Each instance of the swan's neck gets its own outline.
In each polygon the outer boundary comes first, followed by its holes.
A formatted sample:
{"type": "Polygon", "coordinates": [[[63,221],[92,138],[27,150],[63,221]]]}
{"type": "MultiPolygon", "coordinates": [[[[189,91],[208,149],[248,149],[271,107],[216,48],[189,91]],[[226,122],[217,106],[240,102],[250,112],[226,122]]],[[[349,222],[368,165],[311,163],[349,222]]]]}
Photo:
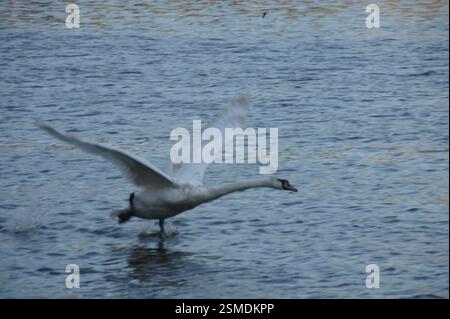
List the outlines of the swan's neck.
{"type": "Polygon", "coordinates": [[[208,188],[208,190],[202,199],[203,202],[207,202],[211,201],[228,194],[239,191],[243,191],[250,188],[266,187],[275,188],[271,178],[260,178],[251,180],[244,181],[240,181],[221,186],[208,188]]]}

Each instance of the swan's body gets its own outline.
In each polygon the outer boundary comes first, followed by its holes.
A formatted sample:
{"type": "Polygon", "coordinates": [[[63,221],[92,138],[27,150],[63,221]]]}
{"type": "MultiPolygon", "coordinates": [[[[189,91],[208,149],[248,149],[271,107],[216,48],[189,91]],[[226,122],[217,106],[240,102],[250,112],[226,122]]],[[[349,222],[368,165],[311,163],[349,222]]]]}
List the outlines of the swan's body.
{"type": "MultiPolygon", "coordinates": [[[[296,187],[291,186],[287,180],[279,179],[273,176],[241,181],[221,186],[207,187],[203,185],[203,178],[207,164],[194,164],[182,163],[173,165],[171,174],[165,173],[146,161],[122,151],[96,144],[83,141],[77,138],[63,134],[48,126],[41,123],[40,127],[51,135],[63,141],[78,147],[87,152],[101,156],[115,163],[121,170],[133,183],[141,188],[141,192],[129,194],[129,208],[120,211],[116,215],[120,223],[124,222],[134,216],[146,219],[156,219],[160,220],[161,233],[164,234],[164,219],[172,217],[184,211],[189,210],[203,203],[209,202],[230,193],[258,187],[266,187],[293,191],[297,191],[296,187]]],[[[249,102],[247,98],[240,98],[229,107],[225,108],[212,125],[223,130],[226,127],[242,127],[249,109],[249,102]]]]}
{"type": "Polygon", "coordinates": [[[144,190],[136,194],[131,201],[133,208],[133,216],[148,219],[163,219],[172,217],[182,212],[193,208],[201,204],[212,201],[218,198],[233,192],[242,191],[246,189],[260,187],[267,187],[283,189],[279,180],[273,177],[270,177],[238,182],[218,187],[213,187],[209,188],[204,186],[197,186],[189,184],[178,185],[175,187],[151,192],[144,190]]]}

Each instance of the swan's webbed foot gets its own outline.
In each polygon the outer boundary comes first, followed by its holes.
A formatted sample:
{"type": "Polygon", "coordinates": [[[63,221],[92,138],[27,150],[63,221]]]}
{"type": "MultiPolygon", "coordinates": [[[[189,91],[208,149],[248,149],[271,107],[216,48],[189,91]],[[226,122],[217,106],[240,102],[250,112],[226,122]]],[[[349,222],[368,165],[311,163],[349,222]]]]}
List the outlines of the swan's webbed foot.
{"type": "Polygon", "coordinates": [[[118,215],[118,220],[119,224],[123,223],[128,221],[131,217],[132,216],[130,212],[125,212],[118,215]]]}
{"type": "Polygon", "coordinates": [[[126,222],[132,217],[132,212],[128,209],[124,209],[126,210],[123,210],[113,213],[112,216],[117,219],[118,223],[120,224],[126,222]]]}
{"type": "Polygon", "coordinates": [[[119,224],[126,222],[133,216],[134,207],[133,202],[135,194],[133,193],[131,193],[129,197],[129,208],[127,209],[122,210],[116,213],[115,216],[117,219],[119,224]]]}

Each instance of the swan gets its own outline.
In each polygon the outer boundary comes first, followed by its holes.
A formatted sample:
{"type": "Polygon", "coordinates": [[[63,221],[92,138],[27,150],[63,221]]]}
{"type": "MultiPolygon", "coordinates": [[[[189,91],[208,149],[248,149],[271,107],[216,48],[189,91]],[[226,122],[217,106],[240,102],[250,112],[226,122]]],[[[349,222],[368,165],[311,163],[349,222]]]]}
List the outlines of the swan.
{"type": "MultiPolygon", "coordinates": [[[[264,177],[234,182],[229,184],[209,187],[203,184],[203,177],[208,163],[184,163],[172,164],[170,172],[166,173],[145,160],[121,150],[85,141],[73,136],[62,133],[44,123],[37,123],[37,126],[52,136],[62,141],[77,147],[86,152],[100,156],[114,163],[126,177],[141,190],[136,193],[132,192],[128,197],[129,207],[113,214],[120,224],[126,222],[132,217],[138,217],[144,219],[159,219],[160,235],[165,237],[164,223],[165,219],[172,217],[197,206],[214,200],[231,193],[261,187],[297,192],[296,188],[290,184],[288,180],[279,178],[275,176],[264,177]]],[[[222,110],[216,117],[211,126],[218,128],[222,131],[227,127],[243,127],[250,105],[248,97],[240,97],[222,110]]]]}

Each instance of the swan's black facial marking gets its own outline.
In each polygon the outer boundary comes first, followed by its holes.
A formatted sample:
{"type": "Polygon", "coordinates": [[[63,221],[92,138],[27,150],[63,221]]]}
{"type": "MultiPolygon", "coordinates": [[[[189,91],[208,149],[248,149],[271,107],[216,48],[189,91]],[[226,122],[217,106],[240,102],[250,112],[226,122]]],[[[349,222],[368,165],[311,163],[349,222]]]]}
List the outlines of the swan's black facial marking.
{"type": "Polygon", "coordinates": [[[278,181],[280,181],[282,185],[282,189],[291,191],[296,192],[298,191],[297,188],[296,188],[290,184],[288,180],[284,179],[278,179],[278,181]]]}

